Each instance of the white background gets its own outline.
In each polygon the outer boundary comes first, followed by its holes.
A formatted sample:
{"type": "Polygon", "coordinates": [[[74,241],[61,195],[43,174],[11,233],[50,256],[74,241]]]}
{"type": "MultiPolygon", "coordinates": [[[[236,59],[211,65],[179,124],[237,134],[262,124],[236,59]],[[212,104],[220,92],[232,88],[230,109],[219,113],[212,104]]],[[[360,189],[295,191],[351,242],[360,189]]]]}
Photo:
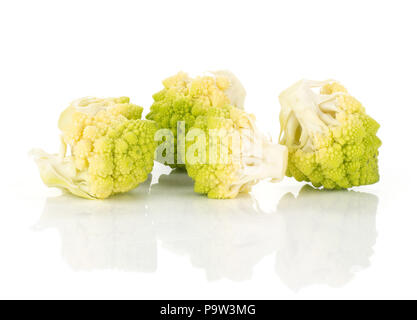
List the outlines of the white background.
{"type": "MultiPolygon", "coordinates": [[[[417,26],[415,1],[128,1],[33,1],[5,0],[0,2],[0,101],[1,113],[0,298],[297,298],[416,298],[417,243],[415,198],[416,158],[416,34],[417,26]],[[296,196],[303,185],[287,178],[279,184],[264,183],[255,188],[251,196],[229,201],[212,201],[193,193],[191,182],[184,175],[161,176],[159,184],[144,184],[131,194],[101,202],[79,200],[43,186],[33,161],[26,155],[31,148],[40,147],[50,152],[58,151],[57,117],[72,99],[85,96],[130,96],[133,102],[149,108],[153,93],[161,89],[161,80],[181,70],[193,72],[225,68],[232,70],[243,82],[248,92],[246,109],[255,113],[262,128],[276,138],[279,131],[279,92],[301,78],[339,80],[366,106],[367,111],[382,124],[379,134],[383,142],[380,156],[381,182],[354,190],[363,193],[316,193],[313,197],[289,199],[288,191],[296,196]]],[[[154,182],[166,170],[159,166],[155,169],[154,182]]]]}

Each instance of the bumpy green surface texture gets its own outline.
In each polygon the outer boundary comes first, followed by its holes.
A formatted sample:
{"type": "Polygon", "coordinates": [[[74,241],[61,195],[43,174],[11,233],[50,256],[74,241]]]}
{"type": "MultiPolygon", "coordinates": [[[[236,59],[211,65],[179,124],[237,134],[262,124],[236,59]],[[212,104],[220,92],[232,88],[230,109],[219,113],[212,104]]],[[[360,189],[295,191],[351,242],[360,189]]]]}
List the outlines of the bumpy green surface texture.
{"type": "Polygon", "coordinates": [[[90,199],[104,199],[115,194],[130,191],[146,180],[153,167],[156,144],[154,137],[157,127],[153,121],[141,120],[142,108],[129,102],[128,97],[106,99],[88,98],[79,100],[65,110],[61,116],[59,123],[62,134],[64,146],[69,146],[71,150],[71,155],[49,155],[42,152],[38,153],[37,160],[43,180],[47,185],[66,189],[76,195],[90,199]]]}
{"type": "MultiPolygon", "coordinates": [[[[188,154],[190,146],[197,145],[195,141],[187,141],[187,161],[186,168],[189,175],[195,182],[194,189],[196,193],[207,194],[208,198],[221,199],[235,198],[238,193],[249,191],[250,185],[239,185],[240,173],[243,165],[238,161],[233,161],[231,157],[222,163],[210,162],[210,147],[209,130],[216,129],[223,129],[225,135],[231,135],[241,127],[245,127],[245,112],[232,106],[227,106],[222,108],[210,108],[204,116],[200,116],[194,121],[193,129],[200,129],[205,135],[205,139],[203,143],[200,147],[206,150],[205,155],[199,154],[200,160],[194,163],[190,163],[188,154]]],[[[232,154],[231,145],[226,145],[228,157],[232,154]]]]}
{"type": "Polygon", "coordinates": [[[88,173],[88,180],[90,184],[90,191],[96,198],[106,198],[112,195],[129,191],[135,188],[141,183],[147,180],[148,174],[152,171],[154,152],[156,145],[153,139],[156,128],[154,123],[144,120],[129,120],[131,121],[112,122],[106,131],[93,142],[92,146],[86,160],[89,164],[87,169],[88,173]]]}
{"type": "MultiPolygon", "coordinates": [[[[356,186],[373,184],[379,181],[378,158],[381,141],[376,135],[380,125],[372,118],[366,114],[365,109],[360,102],[348,94],[337,96],[337,106],[340,111],[334,114],[335,118],[340,124],[336,126],[330,126],[326,132],[318,134],[312,138],[314,147],[314,151],[308,151],[295,147],[289,147],[289,159],[287,175],[294,178],[298,181],[305,181],[310,182],[316,187],[323,187],[327,189],[342,189],[356,186]]],[[[329,95],[339,92],[348,93],[343,87],[337,84],[323,86],[322,92],[329,95]]]]}
{"type": "Polygon", "coordinates": [[[212,107],[222,107],[231,104],[225,92],[230,85],[229,79],[222,77],[213,78],[208,76],[200,77],[191,80],[186,73],[181,72],[163,81],[164,89],[153,95],[154,103],[152,104],[150,113],[145,118],[155,121],[161,129],[170,129],[174,136],[175,143],[168,151],[173,152],[175,156],[175,163],[165,163],[174,168],[184,168],[185,161],[177,156],[177,126],[178,122],[185,121],[185,135],[193,125],[198,116],[203,115],[212,107]]]}

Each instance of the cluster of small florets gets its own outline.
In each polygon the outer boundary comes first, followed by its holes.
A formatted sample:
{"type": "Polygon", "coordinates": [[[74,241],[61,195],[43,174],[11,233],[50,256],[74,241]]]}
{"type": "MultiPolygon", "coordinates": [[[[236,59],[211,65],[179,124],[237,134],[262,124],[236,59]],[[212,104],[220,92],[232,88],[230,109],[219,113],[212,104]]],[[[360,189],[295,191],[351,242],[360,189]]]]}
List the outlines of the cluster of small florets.
{"type": "MultiPolygon", "coordinates": [[[[231,109],[238,113],[237,109],[231,106],[223,108],[213,108],[208,111],[206,115],[198,117],[194,124],[193,129],[200,129],[204,134],[204,139],[201,146],[196,146],[199,150],[204,150],[204,154],[197,155],[197,160],[191,162],[188,155],[186,167],[189,176],[195,180],[195,192],[199,193],[206,194],[211,198],[232,198],[240,191],[239,188],[233,189],[234,182],[238,182],[241,163],[232,158],[233,154],[232,146],[229,144],[228,137],[232,137],[234,130],[238,130],[237,122],[231,116],[231,109]],[[225,145],[224,161],[220,162],[218,158],[213,161],[210,161],[210,152],[213,150],[210,142],[209,130],[223,130],[223,137],[225,145]]],[[[189,148],[197,142],[192,141],[187,144],[189,148]]],[[[218,143],[218,141],[212,141],[212,143],[218,143]]]]}
{"type": "MultiPolygon", "coordinates": [[[[140,120],[143,108],[129,103],[129,99],[124,97],[105,99],[88,98],[76,101],[67,109],[62,114],[59,122],[59,126],[62,132],[63,144],[65,151],[68,145],[72,153],[66,157],[66,151],[59,157],[52,155],[48,158],[43,152],[38,161],[49,161],[57,166],[50,177],[50,181],[61,181],[63,188],[70,188],[71,192],[78,185],[85,197],[103,199],[115,194],[130,191],[146,180],[153,167],[154,153],[156,146],[154,139],[156,123],[146,120],[140,120]],[[67,172],[73,172],[72,177],[66,177],[61,174],[57,176],[52,176],[63,170],[64,164],[72,164],[74,169],[67,172]]],[[[49,176],[44,175],[47,181],[49,176]]]]}
{"type": "Polygon", "coordinates": [[[311,137],[312,145],[307,148],[301,148],[297,145],[289,147],[290,153],[287,174],[300,181],[311,182],[314,186],[329,189],[338,189],[375,183],[379,180],[378,165],[378,148],[382,145],[376,134],[379,128],[379,124],[365,113],[365,109],[359,101],[347,94],[346,89],[339,84],[333,82],[322,87],[321,94],[328,95],[335,95],[335,105],[338,110],[330,114],[337,121],[337,125],[330,125],[327,130],[318,133],[311,137]]]}
{"type": "Polygon", "coordinates": [[[233,106],[228,106],[221,108],[212,108],[203,116],[197,118],[192,130],[201,130],[204,139],[197,141],[187,141],[187,157],[186,168],[189,175],[195,182],[195,192],[206,194],[210,198],[223,199],[234,198],[240,193],[250,192],[252,186],[263,179],[275,179],[279,182],[284,176],[287,159],[287,148],[271,142],[259,132],[255,125],[255,117],[233,106]],[[265,147],[258,150],[257,145],[265,147]],[[201,154],[192,154],[197,150],[201,154]]]}
{"type": "Polygon", "coordinates": [[[96,98],[84,98],[74,101],[61,115],[58,125],[62,133],[62,153],[52,155],[39,150],[34,152],[43,180],[49,186],[59,187],[79,196],[91,199],[103,199],[115,194],[130,191],[146,180],[153,167],[154,159],[174,167],[186,168],[188,174],[195,182],[195,191],[217,199],[234,198],[240,193],[249,191],[253,185],[262,180],[281,181],[285,174],[299,181],[311,182],[313,186],[328,189],[345,189],[356,186],[376,183],[379,179],[378,156],[381,142],[376,135],[380,125],[367,114],[362,104],[348,93],[344,87],[335,81],[299,81],[280,95],[281,109],[280,119],[282,132],[280,143],[274,143],[257,128],[255,117],[243,110],[245,90],[234,75],[226,71],[218,71],[210,75],[193,78],[182,72],[163,81],[164,89],[154,95],[154,102],[146,120],[141,120],[143,108],[131,103],[128,97],[102,99],[96,98]],[[167,148],[161,151],[170,157],[159,157],[160,146],[167,148]],[[315,93],[314,88],[320,88],[320,93],[315,93]]]}
{"type": "Polygon", "coordinates": [[[178,127],[179,122],[184,122],[184,126],[185,132],[179,133],[186,135],[188,131],[194,124],[195,120],[198,116],[203,115],[212,107],[224,107],[231,103],[225,91],[230,87],[231,83],[226,77],[222,76],[215,77],[211,76],[204,76],[193,79],[189,77],[186,73],[181,72],[163,81],[164,89],[153,95],[154,101],[146,118],[154,121],[162,128],[172,130],[174,137],[174,144],[168,152],[172,152],[175,156],[175,163],[166,163],[174,167],[185,167],[177,164],[182,162],[186,159],[178,159],[176,150],[178,129],[184,130],[178,127]]]}

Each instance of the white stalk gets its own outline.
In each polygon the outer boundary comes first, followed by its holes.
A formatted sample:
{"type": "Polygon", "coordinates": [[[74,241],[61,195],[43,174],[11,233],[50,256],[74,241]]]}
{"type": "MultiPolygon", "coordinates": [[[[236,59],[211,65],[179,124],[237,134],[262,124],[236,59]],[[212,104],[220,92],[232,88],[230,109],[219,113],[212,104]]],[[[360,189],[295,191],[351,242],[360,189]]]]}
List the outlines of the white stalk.
{"type": "Polygon", "coordinates": [[[250,117],[245,117],[249,124],[249,128],[241,128],[240,133],[241,141],[240,160],[242,167],[236,183],[231,186],[231,193],[236,194],[241,190],[256,184],[260,181],[269,179],[273,182],[279,182],[285,177],[288,161],[288,148],[283,145],[274,143],[258,130],[254,123],[254,119],[250,117]]]}
{"type": "Polygon", "coordinates": [[[334,83],[334,80],[320,81],[301,80],[280,94],[279,98],[282,109],[280,114],[281,130],[280,136],[281,142],[289,147],[299,147],[306,151],[311,151],[313,147],[313,142],[312,137],[317,134],[322,134],[326,132],[329,126],[335,126],[339,125],[338,121],[334,118],[334,114],[340,111],[337,105],[337,97],[345,93],[337,93],[330,95],[316,93],[313,89],[321,87],[326,84],[334,83]],[[297,136],[298,131],[299,137],[297,136]]]}
{"type": "Polygon", "coordinates": [[[77,170],[74,165],[71,157],[66,157],[63,152],[66,148],[64,142],[61,147],[62,147],[60,154],[49,154],[39,149],[35,149],[30,152],[30,155],[33,156],[36,163],[39,169],[40,174],[43,181],[48,187],[55,187],[68,190],[72,193],[81,197],[89,199],[96,199],[89,192],[89,187],[87,179],[87,172],[77,170]]]}
{"type": "Polygon", "coordinates": [[[233,105],[238,108],[243,110],[244,108],[244,104],[246,96],[246,91],[243,85],[237,77],[231,72],[227,70],[217,70],[219,71],[215,71],[211,72],[215,77],[216,78],[220,76],[225,77],[229,80],[230,84],[230,86],[225,92],[231,103],[233,105]]]}

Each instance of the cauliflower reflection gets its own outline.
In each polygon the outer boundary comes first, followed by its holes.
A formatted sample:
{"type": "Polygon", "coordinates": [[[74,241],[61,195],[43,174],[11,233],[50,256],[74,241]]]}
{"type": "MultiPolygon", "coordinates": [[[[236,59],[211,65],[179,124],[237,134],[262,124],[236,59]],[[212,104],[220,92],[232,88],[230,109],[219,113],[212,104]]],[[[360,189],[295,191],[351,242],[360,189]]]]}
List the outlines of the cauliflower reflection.
{"type": "Polygon", "coordinates": [[[175,170],[168,175],[154,175],[149,194],[142,186],[136,191],[104,201],[87,201],[67,195],[47,200],[39,225],[40,229],[55,228],[60,232],[63,244],[63,255],[74,270],[113,269],[140,272],[154,272],[157,268],[157,254],[158,246],[189,258],[193,266],[204,270],[208,280],[212,281],[224,278],[236,281],[249,280],[255,267],[264,257],[276,255],[275,271],[285,284],[295,290],[314,284],[326,284],[337,288],[352,279],[356,270],[369,266],[376,238],[376,214],[378,199],[375,195],[349,191],[320,191],[307,186],[303,187],[297,197],[286,193],[272,214],[262,211],[255,197],[249,195],[230,200],[212,200],[193,192],[193,182],[186,173],[175,170]]]}
{"type": "Polygon", "coordinates": [[[290,287],[297,290],[312,284],[327,284],[333,287],[341,287],[352,279],[356,270],[365,268],[369,266],[377,236],[376,225],[376,214],[378,203],[378,197],[372,194],[350,191],[329,191],[317,190],[307,185],[302,188],[296,198],[290,193],[282,198],[278,206],[278,212],[285,222],[285,234],[282,248],[277,254],[276,270],[283,281],[290,287]]]}
{"type": "Polygon", "coordinates": [[[88,201],[67,195],[47,199],[43,214],[38,225],[39,229],[56,228],[61,235],[63,255],[73,269],[90,271],[96,269],[119,269],[124,271],[147,272],[155,272],[157,265],[157,247],[155,230],[150,219],[146,213],[145,205],[142,205],[141,196],[130,193],[104,201],[88,201]]]}
{"type": "Polygon", "coordinates": [[[226,278],[237,281],[250,279],[255,265],[264,257],[275,252],[280,233],[279,229],[281,225],[278,220],[283,218],[274,215],[270,215],[260,212],[254,199],[248,196],[225,201],[208,199],[192,192],[192,181],[186,174],[174,173],[170,175],[161,177],[160,184],[154,186],[151,192],[151,198],[149,209],[156,226],[158,237],[166,248],[179,254],[189,255],[193,267],[205,269],[208,280],[215,280],[226,278]],[[180,181],[177,191],[181,194],[190,192],[189,200],[178,203],[178,194],[164,192],[166,185],[174,184],[180,181]],[[158,198],[164,199],[158,202],[158,198]]]}

